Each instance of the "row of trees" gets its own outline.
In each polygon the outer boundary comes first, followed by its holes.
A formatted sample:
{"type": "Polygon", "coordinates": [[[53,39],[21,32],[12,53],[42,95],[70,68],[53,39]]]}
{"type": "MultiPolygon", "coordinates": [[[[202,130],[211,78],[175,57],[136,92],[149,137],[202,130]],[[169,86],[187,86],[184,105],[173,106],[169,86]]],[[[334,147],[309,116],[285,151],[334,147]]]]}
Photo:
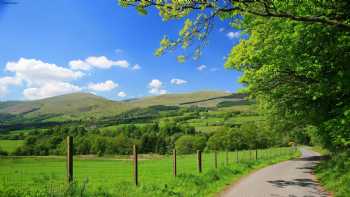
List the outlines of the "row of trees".
{"type": "Polygon", "coordinates": [[[69,135],[74,137],[74,154],[95,154],[99,155],[110,154],[130,154],[132,150],[132,145],[136,144],[139,148],[140,153],[152,153],[165,154],[170,153],[175,146],[179,153],[187,154],[188,153],[193,153],[197,150],[235,150],[257,148],[263,148],[278,145],[286,145],[288,140],[281,141],[281,138],[266,130],[263,130],[253,123],[246,124],[239,128],[222,128],[210,134],[195,131],[194,127],[173,122],[162,122],[141,126],[129,125],[116,128],[115,130],[109,130],[105,131],[96,129],[92,130],[88,130],[83,127],[56,127],[51,129],[39,131],[33,131],[26,136],[24,145],[18,148],[14,153],[16,155],[61,155],[66,153],[65,137],[69,135]]]}

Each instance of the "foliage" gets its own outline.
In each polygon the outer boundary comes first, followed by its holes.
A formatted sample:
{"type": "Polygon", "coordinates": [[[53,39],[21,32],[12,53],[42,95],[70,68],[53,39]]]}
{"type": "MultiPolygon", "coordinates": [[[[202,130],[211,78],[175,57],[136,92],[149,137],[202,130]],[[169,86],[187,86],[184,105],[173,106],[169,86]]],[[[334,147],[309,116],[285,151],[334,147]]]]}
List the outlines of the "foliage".
{"type": "Polygon", "coordinates": [[[1,148],[1,145],[0,148],[0,156],[7,156],[8,154],[6,151],[1,148]]]}
{"type": "Polygon", "coordinates": [[[208,39],[208,35],[215,23],[216,18],[228,21],[237,25],[241,23],[242,19],[246,20],[247,15],[256,18],[274,19],[307,24],[314,24],[322,26],[326,28],[332,28],[344,32],[350,32],[350,29],[348,9],[350,8],[350,4],[347,0],[327,1],[310,0],[306,1],[279,1],[281,0],[273,1],[268,0],[254,1],[249,0],[235,1],[216,1],[212,0],[206,1],[176,1],[154,0],[119,0],[119,4],[124,7],[134,6],[138,12],[144,15],[147,14],[146,8],[154,6],[159,12],[160,16],[165,20],[185,18],[183,27],[179,32],[178,38],[172,39],[166,36],[160,41],[160,47],[156,50],[155,54],[159,56],[169,51],[172,51],[179,47],[186,49],[193,49],[193,55],[180,55],[177,58],[179,62],[183,62],[190,56],[196,59],[201,55],[203,46],[207,45],[208,39]]]}
{"type": "Polygon", "coordinates": [[[326,160],[322,161],[320,165],[317,167],[316,171],[316,175],[324,186],[330,191],[332,191],[335,197],[341,197],[348,196],[350,192],[350,162],[349,155],[345,153],[341,153],[343,154],[334,155],[330,160],[326,160]]]}
{"type": "Polygon", "coordinates": [[[17,147],[19,147],[23,144],[23,140],[0,140],[0,145],[2,149],[10,153],[14,152],[15,151],[17,147]]]}
{"type": "Polygon", "coordinates": [[[226,67],[234,68],[244,72],[241,81],[247,85],[245,90],[257,99],[262,109],[269,116],[271,124],[276,124],[285,129],[292,130],[296,128],[301,130],[309,125],[317,126],[317,135],[323,145],[332,150],[347,150],[349,146],[349,116],[347,112],[350,108],[350,91],[349,86],[350,70],[346,63],[350,61],[350,55],[347,51],[350,47],[350,34],[339,29],[318,24],[309,24],[279,19],[268,19],[247,14],[238,27],[250,36],[248,40],[243,40],[234,47],[226,63],[226,67]]]}
{"type": "Polygon", "coordinates": [[[258,125],[253,122],[247,122],[246,124],[242,124],[240,128],[222,129],[217,131],[212,134],[209,139],[207,145],[208,149],[213,150],[239,150],[261,148],[265,148],[278,145],[282,145],[286,146],[287,145],[286,141],[281,141],[283,138],[263,127],[263,125],[258,125]]]}
{"type": "Polygon", "coordinates": [[[122,126],[113,131],[101,131],[97,129],[89,130],[83,127],[77,127],[73,126],[69,127],[57,127],[45,130],[39,130],[29,133],[24,140],[24,146],[18,147],[14,153],[16,155],[59,155],[65,153],[65,138],[69,135],[74,137],[74,154],[96,154],[101,156],[105,154],[130,154],[132,149],[132,144],[138,144],[140,153],[157,153],[164,154],[169,152],[173,149],[176,139],[183,135],[194,135],[195,131],[194,128],[187,125],[180,125],[175,122],[167,121],[160,124],[153,124],[141,126],[129,125],[122,126]]]}
{"type": "Polygon", "coordinates": [[[178,152],[184,154],[194,153],[195,151],[199,150],[203,151],[206,145],[206,142],[207,140],[205,136],[199,136],[183,135],[176,141],[175,146],[178,152]]]}

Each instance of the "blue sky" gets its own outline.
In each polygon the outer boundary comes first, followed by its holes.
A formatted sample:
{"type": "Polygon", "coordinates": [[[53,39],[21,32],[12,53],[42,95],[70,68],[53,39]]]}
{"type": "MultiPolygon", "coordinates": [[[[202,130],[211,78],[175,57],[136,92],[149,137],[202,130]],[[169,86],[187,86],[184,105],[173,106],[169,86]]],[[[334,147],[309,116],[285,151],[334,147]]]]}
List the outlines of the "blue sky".
{"type": "Polygon", "coordinates": [[[167,54],[161,57],[153,56],[163,36],[175,37],[182,26],[182,20],[163,22],[156,10],[149,10],[148,16],[142,16],[132,8],[122,8],[113,0],[104,0],[100,1],[92,0],[38,0],[32,1],[18,0],[18,4],[9,6],[0,10],[0,100],[17,100],[38,99],[78,91],[91,92],[115,100],[169,93],[187,92],[205,90],[235,91],[241,86],[237,81],[240,73],[236,71],[223,69],[224,57],[239,40],[239,36],[236,31],[227,24],[219,21],[210,35],[209,44],[205,49],[201,58],[196,61],[188,61],[182,64],[176,61],[176,54],[167,54]]]}

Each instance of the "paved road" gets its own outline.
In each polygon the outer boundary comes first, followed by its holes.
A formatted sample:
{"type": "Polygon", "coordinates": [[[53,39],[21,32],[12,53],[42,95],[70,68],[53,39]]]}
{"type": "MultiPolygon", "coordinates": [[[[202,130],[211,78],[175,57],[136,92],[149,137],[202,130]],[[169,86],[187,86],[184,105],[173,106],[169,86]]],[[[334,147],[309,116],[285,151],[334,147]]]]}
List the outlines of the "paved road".
{"type": "Polygon", "coordinates": [[[296,159],[284,162],[267,167],[252,174],[235,184],[219,195],[222,197],[325,197],[329,196],[325,191],[324,193],[312,174],[312,170],[319,160],[319,154],[306,149],[301,149],[302,155],[301,159],[296,159]]]}

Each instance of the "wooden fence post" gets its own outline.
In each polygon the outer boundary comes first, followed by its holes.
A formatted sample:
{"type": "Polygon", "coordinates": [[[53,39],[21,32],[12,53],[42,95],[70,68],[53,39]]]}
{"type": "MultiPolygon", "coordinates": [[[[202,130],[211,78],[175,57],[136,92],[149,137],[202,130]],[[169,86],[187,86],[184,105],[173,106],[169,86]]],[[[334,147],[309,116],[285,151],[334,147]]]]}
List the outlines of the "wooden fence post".
{"type": "Polygon", "coordinates": [[[239,152],[240,151],[236,150],[236,161],[238,164],[239,160],[239,152]]]}
{"type": "Polygon", "coordinates": [[[197,158],[198,172],[201,173],[202,171],[202,155],[200,150],[197,150],[197,158]]]}
{"type": "Polygon", "coordinates": [[[138,184],[138,156],[137,149],[136,145],[133,145],[133,159],[134,175],[134,182],[137,187],[138,184]]]}
{"type": "Polygon", "coordinates": [[[66,159],[67,163],[67,179],[70,184],[73,180],[73,137],[71,136],[67,136],[67,161],[66,159]]]}
{"type": "Polygon", "coordinates": [[[176,149],[173,149],[173,174],[176,178],[177,174],[177,162],[176,153],[176,149]]]}
{"type": "Polygon", "coordinates": [[[214,154],[214,165],[217,170],[218,165],[217,160],[217,151],[215,151],[214,154]]]}
{"type": "Polygon", "coordinates": [[[255,159],[258,160],[258,149],[256,147],[255,154],[255,159]]]}

